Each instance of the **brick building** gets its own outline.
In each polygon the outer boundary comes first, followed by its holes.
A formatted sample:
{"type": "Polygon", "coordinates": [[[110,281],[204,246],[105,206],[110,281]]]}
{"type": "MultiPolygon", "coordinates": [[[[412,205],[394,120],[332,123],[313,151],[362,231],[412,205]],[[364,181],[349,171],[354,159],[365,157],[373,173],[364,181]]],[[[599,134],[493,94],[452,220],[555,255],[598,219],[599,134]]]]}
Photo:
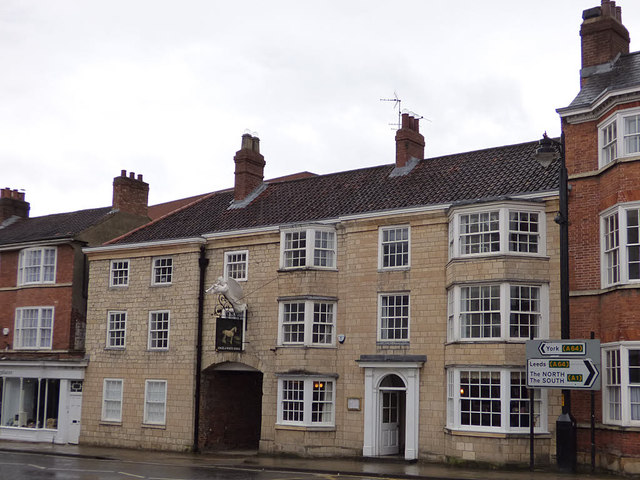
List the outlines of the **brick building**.
{"type": "MultiPolygon", "coordinates": [[[[558,163],[544,170],[534,159],[537,141],[428,159],[417,119],[405,114],[396,136],[396,163],[351,171],[270,182],[262,181],[265,164],[258,139],[246,134],[235,157],[235,188],[216,192],[105,245],[85,248],[89,264],[89,298],[87,324],[87,351],[91,359],[86,372],[81,443],[172,450],[242,448],[316,456],[343,455],[400,455],[407,459],[458,459],[504,463],[528,462],[529,398],[525,383],[525,341],[532,334],[539,338],[559,337],[558,227],[552,220],[558,208],[558,163]],[[226,297],[204,292],[209,285],[228,290],[226,297]]],[[[555,420],[560,410],[557,392],[537,391],[534,402],[537,462],[551,462],[555,451],[555,420]]]]}
{"type": "MultiPolygon", "coordinates": [[[[569,106],[558,110],[566,140],[566,160],[569,177],[570,312],[571,334],[574,338],[589,338],[591,332],[602,341],[602,390],[596,397],[596,449],[598,465],[635,474],[640,471],[640,325],[638,317],[640,302],[640,121],[640,52],[629,53],[630,36],[621,19],[621,8],[611,1],[603,0],[601,6],[585,10],[580,32],[582,45],[582,64],[579,93],[569,106]]],[[[578,421],[580,461],[588,462],[590,451],[590,402],[588,394],[573,393],[572,410],[578,421]]]]}
{"type": "Polygon", "coordinates": [[[88,245],[98,245],[149,221],[146,213],[148,188],[141,175],[127,177],[124,172],[113,180],[113,205],[109,207],[29,218],[29,203],[25,201],[25,194],[16,190],[2,189],[0,197],[0,375],[0,439],[6,439],[63,443],[78,443],[84,372],[87,362],[84,355],[86,312],[87,267],[82,248],[88,245]]]}

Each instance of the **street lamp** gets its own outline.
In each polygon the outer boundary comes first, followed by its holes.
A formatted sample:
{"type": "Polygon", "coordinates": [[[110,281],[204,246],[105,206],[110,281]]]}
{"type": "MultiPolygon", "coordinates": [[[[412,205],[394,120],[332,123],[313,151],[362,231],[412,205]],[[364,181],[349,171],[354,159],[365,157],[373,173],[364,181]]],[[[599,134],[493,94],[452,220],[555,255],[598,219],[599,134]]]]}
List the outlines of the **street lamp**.
{"type": "MultiPolygon", "coordinates": [[[[559,175],[559,212],[554,220],[560,227],[560,267],[561,339],[570,339],[569,292],[569,259],[568,236],[568,175],[565,156],[565,139],[563,131],[560,142],[550,138],[545,132],[536,151],[535,158],[545,169],[554,161],[559,159],[561,163],[559,175]]],[[[556,455],[558,467],[565,470],[575,471],[577,454],[577,431],[575,419],[571,415],[571,390],[562,390],[562,412],[556,423],[556,455]]]]}

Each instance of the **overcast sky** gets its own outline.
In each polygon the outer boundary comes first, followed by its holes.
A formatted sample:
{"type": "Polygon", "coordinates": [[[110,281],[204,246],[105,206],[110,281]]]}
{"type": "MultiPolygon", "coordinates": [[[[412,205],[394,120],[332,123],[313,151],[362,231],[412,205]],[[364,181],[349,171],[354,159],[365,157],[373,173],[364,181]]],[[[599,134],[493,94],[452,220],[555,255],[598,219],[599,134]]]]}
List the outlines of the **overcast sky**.
{"type": "MultiPolygon", "coordinates": [[[[257,132],[266,161],[265,179],[305,170],[321,174],[395,162],[394,123],[398,119],[392,102],[380,102],[397,94],[405,108],[425,117],[421,122],[428,157],[538,139],[545,130],[558,136],[561,126],[555,109],[569,104],[579,89],[580,47],[579,30],[582,10],[599,5],[600,0],[399,0],[395,1],[161,0],[1,0],[0,5],[0,61],[4,67],[0,80],[0,186],[25,190],[33,216],[111,205],[112,180],[123,169],[143,174],[150,187],[150,205],[233,186],[234,155],[246,130],[257,132]]],[[[640,49],[640,1],[621,0],[623,24],[630,30],[632,51],[640,49]]]]}

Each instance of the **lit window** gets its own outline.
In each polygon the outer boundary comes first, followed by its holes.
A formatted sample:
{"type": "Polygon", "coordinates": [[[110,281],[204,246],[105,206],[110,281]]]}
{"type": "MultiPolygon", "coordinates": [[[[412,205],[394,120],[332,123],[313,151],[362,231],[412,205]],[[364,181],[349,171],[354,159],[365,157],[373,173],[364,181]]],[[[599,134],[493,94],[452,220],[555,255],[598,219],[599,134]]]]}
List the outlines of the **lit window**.
{"type": "Polygon", "coordinates": [[[164,284],[172,284],[173,263],[171,257],[160,257],[158,258],[154,258],[153,262],[152,283],[155,285],[164,284]]]}
{"type": "Polygon", "coordinates": [[[380,228],[379,235],[379,268],[384,269],[390,269],[408,267],[410,264],[410,249],[409,226],[403,226],[401,227],[386,227],[380,228]]]}
{"type": "MultiPolygon", "coordinates": [[[[526,372],[522,370],[497,368],[449,368],[447,372],[447,409],[447,422],[449,428],[460,430],[492,432],[524,432],[529,430],[530,406],[529,391],[526,387],[526,372]]],[[[533,411],[534,428],[539,432],[547,430],[546,409],[546,393],[539,389],[535,389],[533,411]]]]}
{"type": "Polygon", "coordinates": [[[334,345],[335,314],[335,301],[306,299],[290,301],[280,301],[280,334],[279,345],[330,346],[334,345]]]}
{"type": "Polygon", "coordinates": [[[102,421],[117,422],[122,422],[123,379],[106,379],[104,379],[103,388],[102,417],[102,421]]]}
{"type": "Polygon", "coordinates": [[[127,313],[124,311],[108,311],[107,338],[107,348],[124,348],[126,344],[126,323],[127,313]]]}
{"type": "Polygon", "coordinates": [[[389,341],[401,341],[405,342],[409,340],[409,294],[381,294],[379,297],[379,327],[378,340],[386,342],[389,341]]]}
{"type": "Polygon", "coordinates": [[[226,278],[232,278],[238,281],[246,281],[248,278],[248,250],[240,251],[225,252],[224,267],[226,278]]]}
{"type": "Polygon", "coordinates": [[[634,283],[640,281],[640,203],[631,203],[617,206],[604,212],[601,217],[601,280],[604,287],[620,284],[634,283]]]}
{"type": "Polygon", "coordinates": [[[149,313],[149,325],[148,348],[151,350],[167,350],[169,346],[170,311],[155,311],[149,313]]]}
{"type": "Polygon", "coordinates": [[[18,285],[53,283],[55,282],[56,264],[56,248],[52,247],[43,247],[41,248],[33,248],[21,250],[19,254],[18,267],[18,285]]]}
{"type": "Polygon", "coordinates": [[[167,382],[164,380],[145,380],[145,389],[144,423],[152,425],[164,425],[166,422],[166,409],[167,387],[167,382]]]}
{"type": "Polygon", "coordinates": [[[640,426],[640,342],[624,342],[613,345],[602,345],[602,359],[604,366],[603,391],[603,423],[627,426],[640,426]]]}
{"type": "Polygon", "coordinates": [[[326,378],[296,377],[285,377],[278,380],[278,423],[286,425],[317,426],[333,426],[335,422],[334,416],[335,406],[335,400],[334,381],[326,378]]]}
{"type": "Polygon", "coordinates": [[[24,307],[16,309],[16,320],[15,327],[14,348],[19,349],[51,349],[53,332],[54,311],[54,307],[24,307]]]}
{"type": "Polygon", "coordinates": [[[129,260],[112,260],[110,266],[110,286],[115,287],[124,286],[128,286],[129,274],[129,260]]]}
{"type": "Polygon", "coordinates": [[[510,339],[527,340],[533,333],[533,338],[544,338],[548,331],[548,285],[526,285],[501,283],[499,284],[473,285],[457,285],[451,288],[448,293],[448,341],[481,341],[510,339]]]}
{"type": "Polygon", "coordinates": [[[308,267],[315,268],[336,268],[336,237],[334,229],[324,228],[313,228],[299,229],[288,231],[283,231],[281,235],[281,262],[282,268],[291,269],[308,267]]]}
{"type": "Polygon", "coordinates": [[[450,258],[502,254],[544,255],[544,211],[542,206],[513,204],[486,209],[476,207],[469,209],[454,210],[450,217],[449,232],[449,252],[450,258]]]}

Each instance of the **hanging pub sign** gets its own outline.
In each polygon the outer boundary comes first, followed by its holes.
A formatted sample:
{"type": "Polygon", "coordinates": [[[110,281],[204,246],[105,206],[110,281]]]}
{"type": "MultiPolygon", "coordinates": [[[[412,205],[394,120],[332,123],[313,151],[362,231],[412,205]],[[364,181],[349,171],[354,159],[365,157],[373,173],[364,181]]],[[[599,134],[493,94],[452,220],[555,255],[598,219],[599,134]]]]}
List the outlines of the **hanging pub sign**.
{"type": "Polygon", "coordinates": [[[216,323],[216,335],[215,348],[219,351],[243,351],[243,345],[245,326],[245,311],[241,315],[224,315],[217,318],[216,323]]]}
{"type": "Polygon", "coordinates": [[[246,303],[242,302],[244,296],[241,287],[234,279],[219,277],[216,282],[210,288],[206,290],[206,293],[213,293],[218,295],[218,303],[214,307],[214,316],[216,317],[215,346],[216,350],[221,351],[242,351],[244,342],[244,334],[246,327],[246,314],[247,308],[246,303]]]}

